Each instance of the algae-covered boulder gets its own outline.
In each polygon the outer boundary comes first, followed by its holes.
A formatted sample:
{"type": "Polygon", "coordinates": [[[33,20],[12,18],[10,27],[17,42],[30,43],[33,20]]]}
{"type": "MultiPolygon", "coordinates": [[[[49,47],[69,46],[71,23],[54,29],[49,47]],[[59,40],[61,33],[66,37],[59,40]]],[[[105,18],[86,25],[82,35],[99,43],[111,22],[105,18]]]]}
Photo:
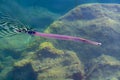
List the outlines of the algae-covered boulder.
{"type": "Polygon", "coordinates": [[[102,43],[102,46],[95,46],[78,42],[66,41],[59,40],[55,41],[51,40],[56,46],[62,49],[66,49],[75,51],[82,60],[85,61],[99,56],[103,53],[109,55],[114,56],[118,58],[119,58],[120,54],[119,55],[120,49],[120,22],[120,14],[119,16],[120,10],[120,5],[118,4],[86,4],[78,6],[67,13],[52,24],[50,26],[45,32],[50,33],[62,34],[67,35],[82,37],[88,39],[100,42],[102,43]]]}
{"type": "MultiPolygon", "coordinates": [[[[119,55],[120,47],[120,41],[119,43],[120,37],[120,26],[119,22],[120,18],[119,14],[120,12],[120,5],[118,4],[84,4],[86,5],[81,5],[70,11],[52,24],[51,24],[49,28],[45,30],[45,32],[50,33],[54,33],[68,35],[81,37],[100,42],[103,44],[100,46],[96,46],[82,43],[78,42],[66,41],[51,39],[47,39],[47,42],[42,42],[46,40],[45,39],[41,41],[42,43],[39,45],[38,43],[34,44],[24,51],[20,56],[18,61],[14,63],[14,67],[13,67],[8,70],[10,72],[5,71],[7,70],[7,69],[3,69],[2,65],[1,64],[1,69],[2,71],[5,75],[7,80],[59,80],[119,80],[120,78],[120,63],[119,59],[120,53],[119,55]],[[101,55],[104,54],[106,55],[101,55]]],[[[5,77],[1,75],[0,75],[1,76],[5,77]]]]}
{"type": "Polygon", "coordinates": [[[86,80],[120,80],[120,61],[115,58],[111,56],[105,55],[103,55],[99,57],[95,59],[94,59],[90,62],[91,66],[89,66],[87,75],[86,76],[86,80]]]}
{"type": "Polygon", "coordinates": [[[54,80],[59,79],[63,80],[69,78],[67,79],[71,78],[72,79],[74,74],[77,74],[75,73],[79,74],[79,77],[77,77],[81,79],[79,80],[82,80],[83,74],[84,76],[84,67],[82,63],[81,63],[79,59],[74,52],[70,51],[61,50],[57,49],[54,47],[53,46],[50,42],[46,42],[44,43],[43,43],[39,46],[43,49],[42,50],[37,52],[38,56],[37,55],[39,62],[36,61],[32,63],[35,65],[40,65],[38,66],[34,66],[34,70],[35,68],[37,72],[41,72],[38,75],[38,80],[46,80],[48,78],[50,80],[54,80]],[[46,44],[46,43],[49,45],[46,45],[46,47],[42,44],[46,44]]]}
{"type": "Polygon", "coordinates": [[[29,77],[29,80],[66,80],[71,79],[76,80],[74,79],[79,78],[79,80],[82,80],[84,76],[84,67],[83,65],[77,56],[75,52],[72,51],[60,50],[56,48],[55,48],[53,44],[49,42],[43,42],[45,43],[41,43],[38,49],[34,52],[27,53],[27,54],[22,57],[24,57],[23,59],[16,62],[15,61],[14,68],[8,73],[7,78],[10,80],[27,80],[29,77]]]}

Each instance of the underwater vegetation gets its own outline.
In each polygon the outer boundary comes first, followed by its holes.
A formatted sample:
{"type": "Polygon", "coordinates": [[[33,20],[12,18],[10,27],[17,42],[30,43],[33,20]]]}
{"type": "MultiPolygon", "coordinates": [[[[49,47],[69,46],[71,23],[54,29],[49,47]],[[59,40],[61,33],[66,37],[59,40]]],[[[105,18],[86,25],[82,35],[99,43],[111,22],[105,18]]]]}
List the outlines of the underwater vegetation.
{"type": "Polygon", "coordinates": [[[91,62],[87,64],[92,64],[88,66],[90,67],[86,69],[89,69],[88,72],[87,76],[86,74],[87,80],[97,80],[95,79],[100,80],[119,80],[120,78],[120,70],[119,72],[120,66],[120,61],[113,57],[106,55],[102,54],[104,55],[102,55],[99,57],[92,60],[91,61],[91,62]]]}
{"type": "MultiPolygon", "coordinates": [[[[36,38],[36,40],[32,42],[28,48],[18,51],[20,50],[13,50],[12,48],[8,48],[2,49],[0,56],[0,79],[5,80],[119,80],[120,78],[120,57],[119,59],[120,53],[120,41],[119,43],[120,37],[120,25],[119,21],[120,16],[119,15],[120,5],[118,4],[83,4],[85,5],[80,5],[69,11],[69,12],[62,16],[57,20],[52,23],[44,32],[49,33],[55,33],[59,34],[75,36],[79,37],[83,37],[88,39],[102,42],[102,46],[96,46],[77,42],[57,40],[50,39],[36,38]],[[7,53],[3,55],[4,50],[7,53]]],[[[10,39],[9,42],[11,41],[13,39],[10,39]]],[[[28,35],[23,35],[26,36],[28,35]]]]}
{"type": "MultiPolygon", "coordinates": [[[[119,13],[120,5],[118,4],[84,4],[86,5],[82,5],[78,6],[67,13],[52,24],[44,31],[48,33],[53,33],[60,34],[69,35],[86,38],[92,40],[97,41],[102,43],[102,46],[98,46],[98,47],[93,46],[81,43],[73,42],[69,41],[65,41],[57,40],[54,44],[54,40],[53,43],[54,45],[61,49],[73,50],[73,51],[77,53],[77,54],[80,58],[81,59],[85,62],[86,62],[91,59],[100,56],[101,54],[105,54],[113,56],[117,58],[118,59],[120,59],[118,56],[120,56],[119,49],[120,51],[120,41],[119,43],[120,37],[120,26],[119,21],[120,23],[119,17],[120,19],[119,13]]],[[[52,43],[52,40],[51,41],[52,43]]]]}
{"type": "MultiPolygon", "coordinates": [[[[80,61],[75,53],[71,51],[63,50],[56,49],[52,44],[53,43],[47,42],[43,42],[45,43],[40,44],[39,48],[36,51],[32,52],[26,53],[26,56],[22,56],[24,57],[22,59],[17,61],[14,63],[14,67],[12,69],[7,75],[7,79],[12,80],[25,80],[29,79],[32,80],[48,80],[46,79],[52,80],[61,79],[59,80],[72,79],[73,77],[73,73],[75,76],[76,72],[80,76],[82,77],[84,73],[83,69],[84,71],[83,65],[80,61]],[[46,45],[47,43],[48,45],[48,46],[46,45]]],[[[23,54],[25,54],[24,52],[23,54]]]]}
{"type": "MultiPolygon", "coordinates": [[[[87,5],[82,5],[78,6],[67,13],[48,27],[49,28],[45,30],[45,32],[50,33],[65,34],[67,35],[78,36],[82,37],[99,41],[104,45],[100,46],[97,47],[85,44],[73,42],[66,41],[62,41],[58,40],[54,43],[54,41],[50,40],[54,45],[61,49],[74,50],[72,51],[76,52],[80,59],[85,65],[83,66],[87,67],[90,60],[100,56],[103,54],[107,55],[112,56],[110,59],[109,57],[105,56],[108,61],[112,62],[111,59],[113,57],[115,57],[117,60],[118,58],[118,64],[120,64],[119,62],[120,58],[119,59],[120,53],[120,41],[119,43],[120,37],[120,27],[119,20],[120,16],[119,15],[120,5],[118,4],[85,4],[87,5]]],[[[103,62],[102,64],[101,62],[100,65],[96,65],[99,64],[99,60],[97,63],[93,64],[92,68],[90,68],[86,74],[84,79],[87,80],[97,80],[95,79],[104,80],[108,80],[106,79],[113,80],[119,80],[119,68],[113,67],[113,65],[111,66],[112,63],[110,63],[104,66],[103,62]],[[115,72],[114,75],[112,75],[112,72],[115,72]],[[104,75],[104,74],[108,74],[109,75],[104,75]],[[109,68],[105,68],[108,67],[109,65],[109,68]],[[118,72],[115,71],[118,70],[118,72]],[[95,66],[95,70],[94,68],[95,66]],[[90,74],[92,75],[89,75],[90,74]]],[[[114,62],[113,63],[114,65],[114,62]]]]}
{"type": "Polygon", "coordinates": [[[120,68],[120,61],[117,59],[113,57],[108,55],[104,55],[104,54],[96,58],[92,59],[86,64],[82,62],[76,54],[75,52],[71,51],[64,50],[60,50],[54,47],[54,45],[50,42],[43,42],[43,43],[39,45],[39,47],[36,51],[32,52],[22,53],[23,56],[22,57],[20,60],[14,62],[13,68],[11,68],[9,72],[7,72],[5,80],[28,80],[26,79],[35,80],[57,80],[55,79],[62,80],[97,80],[95,79],[101,80],[105,80],[109,79],[110,80],[115,80],[113,79],[119,80],[120,74],[119,70],[120,68]],[[44,44],[48,44],[48,46],[46,45],[44,44]],[[61,55],[60,52],[58,51],[61,51],[61,55]],[[59,55],[58,53],[59,52],[59,55]]]}

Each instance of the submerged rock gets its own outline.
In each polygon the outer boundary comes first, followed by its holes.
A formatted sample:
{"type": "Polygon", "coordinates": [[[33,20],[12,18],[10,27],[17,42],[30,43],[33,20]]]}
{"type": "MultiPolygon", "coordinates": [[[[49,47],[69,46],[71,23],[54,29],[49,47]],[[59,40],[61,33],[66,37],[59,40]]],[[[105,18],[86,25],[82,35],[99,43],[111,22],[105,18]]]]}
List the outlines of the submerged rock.
{"type": "Polygon", "coordinates": [[[120,48],[120,22],[120,15],[119,17],[120,9],[120,5],[118,4],[84,4],[86,5],[82,5],[78,6],[67,13],[59,19],[52,24],[50,26],[45,32],[50,33],[62,34],[67,35],[76,36],[86,38],[92,40],[97,41],[102,43],[102,46],[94,46],[85,44],[78,42],[67,41],[57,40],[55,41],[51,40],[56,46],[62,49],[66,49],[75,51],[84,62],[86,62],[91,59],[100,56],[102,53],[116,57],[119,59],[120,59],[118,56],[120,56],[119,52],[120,48]]]}
{"type": "Polygon", "coordinates": [[[76,53],[72,52],[73,51],[60,50],[54,47],[52,43],[48,42],[45,42],[39,45],[41,46],[36,51],[32,53],[28,53],[23,59],[17,62],[15,62],[14,68],[9,72],[7,78],[11,79],[12,80],[27,80],[29,78],[31,80],[57,80],[55,79],[60,80],[67,80],[71,79],[75,80],[76,76],[81,79],[78,80],[82,80],[84,75],[84,67],[83,65],[77,56],[76,53]],[[32,77],[31,75],[32,73],[32,77]]]}
{"type": "Polygon", "coordinates": [[[87,80],[119,80],[120,78],[120,70],[119,72],[120,68],[120,61],[111,56],[105,55],[103,55],[91,61],[91,65],[87,74],[86,79],[87,80]]]}
{"type": "MultiPolygon", "coordinates": [[[[38,43],[32,46],[26,51],[21,54],[19,59],[22,59],[17,62],[16,61],[13,68],[9,70],[10,71],[4,74],[8,75],[5,77],[10,80],[40,80],[119,80],[120,78],[120,71],[119,73],[120,67],[120,61],[118,60],[120,55],[119,53],[120,47],[120,41],[119,43],[120,37],[120,32],[119,26],[120,28],[119,19],[120,18],[119,13],[120,5],[116,4],[87,4],[85,5],[81,5],[72,10],[56,21],[52,24],[50,26],[45,32],[49,33],[53,33],[83,37],[88,39],[97,41],[102,42],[102,46],[94,46],[86,44],[76,42],[57,40],[46,40],[50,42],[48,42],[41,43],[37,49],[35,49],[37,44],[38,47],[38,43]],[[27,52],[29,51],[34,51],[32,52],[27,52]],[[104,53],[106,55],[101,55],[104,53]]],[[[46,39],[41,41],[42,42],[46,39]]],[[[0,71],[3,72],[4,70],[0,71]]]]}

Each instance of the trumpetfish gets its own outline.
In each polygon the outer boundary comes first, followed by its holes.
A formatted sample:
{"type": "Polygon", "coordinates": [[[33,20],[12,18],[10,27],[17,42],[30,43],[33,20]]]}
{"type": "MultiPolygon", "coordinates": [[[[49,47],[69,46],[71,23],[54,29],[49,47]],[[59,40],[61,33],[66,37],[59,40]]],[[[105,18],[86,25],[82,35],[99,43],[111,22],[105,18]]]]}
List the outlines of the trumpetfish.
{"type": "Polygon", "coordinates": [[[16,23],[15,19],[14,21],[9,21],[9,18],[7,21],[3,19],[1,19],[0,22],[0,37],[11,36],[11,35],[15,35],[19,33],[26,33],[30,35],[38,36],[48,38],[52,38],[62,40],[68,40],[73,41],[82,42],[94,45],[101,45],[101,43],[99,42],[94,41],[86,39],[79,37],[70,36],[66,35],[55,34],[47,33],[43,33],[36,31],[29,27],[21,24],[16,23]]]}

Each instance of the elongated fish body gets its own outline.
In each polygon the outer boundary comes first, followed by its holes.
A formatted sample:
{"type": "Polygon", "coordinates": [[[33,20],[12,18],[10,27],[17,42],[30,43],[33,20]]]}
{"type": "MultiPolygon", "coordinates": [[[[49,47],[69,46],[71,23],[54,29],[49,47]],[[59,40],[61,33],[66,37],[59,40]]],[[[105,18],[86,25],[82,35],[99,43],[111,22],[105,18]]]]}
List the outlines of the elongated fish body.
{"type": "Polygon", "coordinates": [[[82,42],[94,45],[101,45],[101,43],[93,41],[78,37],[69,36],[65,35],[53,34],[42,33],[34,31],[33,30],[29,28],[24,26],[24,27],[21,25],[17,26],[16,24],[12,24],[8,22],[4,22],[0,23],[0,37],[10,36],[15,35],[19,33],[26,33],[32,35],[39,36],[47,38],[51,38],[63,40],[68,40],[73,41],[82,42]]]}
{"type": "Polygon", "coordinates": [[[22,24],[22,23],[15,20],[9,19],[10,18],[5,18],[5,19],[0,17],[0,37],[2,38],[6,36],[11,36],[21,33],[26,33],[30,35],[38,36],[47,38],[51,38],[63,40],[68,40],[73,41],[82,42],[94,45],[101,45],[101,43],[93,41],[78,37],[69,36],[65,35],[53,34],[42,33],[35,31],[31,28],[29,28],[29,27],[22,24]]]}
{"type": "Polygon", "coordinates": [[[72,41],[83,42],[94,45],[101,45],[101,43],[89,40],[83,38],[70,36],[65,35],[53,34],[49,34],[45,33],[35,32],[34,35],[48,38],[51,38],[63,40],[68,40],[72,41]]]}

